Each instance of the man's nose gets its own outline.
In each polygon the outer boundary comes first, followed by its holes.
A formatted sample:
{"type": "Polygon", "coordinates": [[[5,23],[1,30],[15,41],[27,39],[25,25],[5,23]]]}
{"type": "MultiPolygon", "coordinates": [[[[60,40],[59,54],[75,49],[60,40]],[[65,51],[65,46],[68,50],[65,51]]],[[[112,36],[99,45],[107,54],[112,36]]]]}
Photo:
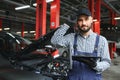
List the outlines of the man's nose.
{"type": "Polygon", "coordinates": [[[87,22],[83,20],[83,25],[87,24],[85,23],[87,22]]]}

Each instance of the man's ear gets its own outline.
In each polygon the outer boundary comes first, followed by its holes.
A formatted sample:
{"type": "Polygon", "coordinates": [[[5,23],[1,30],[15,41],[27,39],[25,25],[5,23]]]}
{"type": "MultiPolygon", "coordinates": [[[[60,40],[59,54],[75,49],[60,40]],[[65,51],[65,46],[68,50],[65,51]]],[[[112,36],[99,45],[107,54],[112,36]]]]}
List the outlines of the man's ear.
{"type": "Polygon", "coordinates": [[[93,23],[93,17],[91,16],[90,15],[91,23],[93,23]]]}
{"type": "Polygon", "coordinates": [[[78,23],[75,23],[74,27],[74,31],[78,31],[78,23]]]}

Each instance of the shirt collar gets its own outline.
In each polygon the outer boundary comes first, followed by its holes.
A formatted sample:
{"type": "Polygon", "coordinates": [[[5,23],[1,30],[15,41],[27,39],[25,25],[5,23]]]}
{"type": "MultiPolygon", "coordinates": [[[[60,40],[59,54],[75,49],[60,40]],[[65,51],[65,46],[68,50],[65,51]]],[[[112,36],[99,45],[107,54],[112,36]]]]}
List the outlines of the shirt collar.
{"type": "Polygon", "coordinates": [[[76,33],[79,34],[81,37],[86,38],[87,38],[94,34],[94,33],[90,28],[90,34],[88,36],[84,36],[80,33],[76,33]]]}

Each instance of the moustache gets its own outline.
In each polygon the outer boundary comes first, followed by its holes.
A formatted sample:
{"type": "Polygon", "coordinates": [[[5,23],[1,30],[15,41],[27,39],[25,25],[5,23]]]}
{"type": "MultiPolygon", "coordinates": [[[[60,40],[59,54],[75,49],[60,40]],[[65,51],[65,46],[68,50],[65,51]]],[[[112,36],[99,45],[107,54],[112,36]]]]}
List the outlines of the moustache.
{"type": "Polygon", "coordinates": [[[88,27],[86,25],[82,25],[81,27],[88,27]]]}

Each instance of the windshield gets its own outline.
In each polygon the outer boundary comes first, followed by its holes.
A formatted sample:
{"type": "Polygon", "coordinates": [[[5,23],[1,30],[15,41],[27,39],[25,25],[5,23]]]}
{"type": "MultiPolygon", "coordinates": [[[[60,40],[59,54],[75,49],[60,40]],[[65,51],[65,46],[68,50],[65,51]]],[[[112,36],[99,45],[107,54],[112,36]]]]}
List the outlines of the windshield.
{"type": "Polygon", "coordinates": [[[1,44],[3,45],[0,45],[5,47],[1,47],[2,49],[3,50],[8,53],[12,52],[16,52],[20,51],[20,50],[25,48],[27,46],[32,43],[30,40],[22,38],[22,37],[13,33],[4,32],[0,32],[0,39],[3,41],[1,42],[5,42],[1,44]]]}

